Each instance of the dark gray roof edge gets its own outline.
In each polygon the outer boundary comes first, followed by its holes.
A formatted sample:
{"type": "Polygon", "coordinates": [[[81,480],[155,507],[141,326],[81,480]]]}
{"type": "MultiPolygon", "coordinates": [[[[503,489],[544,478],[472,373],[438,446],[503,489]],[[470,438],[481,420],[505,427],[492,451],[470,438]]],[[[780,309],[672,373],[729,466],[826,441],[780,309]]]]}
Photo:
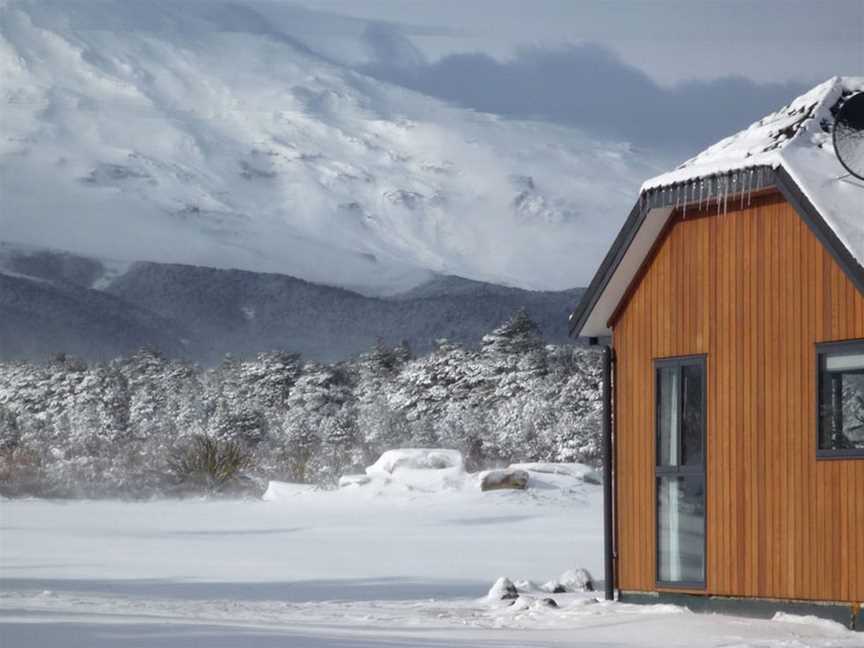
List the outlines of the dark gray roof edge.
{"type": "MultiPolygon", "coordinates": [[[[637,201],[575,310],[570,316],[570,336],[582,329],[615,272],[650,210],[654,208],[677,206],[680,202],[680,194],[673,185],[643,192],[637,201]]],[[[817,238],[825,247],[860,292],[864,295],[864,267],[859,263],[785,169],[781,166],[776,169],[765,167],[764,180],[759,186],[750,186],[750,190],[776,187],[805,222],[817,238]]],[[[729,195],[741,195],[740,191],[729,195]]]]}
{"type": "Polygon", "coordinates": [[[613,243],[576,308],[570,316],[570,325],[569,332],[571,336],[577,331],[581,330],[597,302],[608,284],[644,220],[651,208],[640,199],[635,204],[613,243]]]}

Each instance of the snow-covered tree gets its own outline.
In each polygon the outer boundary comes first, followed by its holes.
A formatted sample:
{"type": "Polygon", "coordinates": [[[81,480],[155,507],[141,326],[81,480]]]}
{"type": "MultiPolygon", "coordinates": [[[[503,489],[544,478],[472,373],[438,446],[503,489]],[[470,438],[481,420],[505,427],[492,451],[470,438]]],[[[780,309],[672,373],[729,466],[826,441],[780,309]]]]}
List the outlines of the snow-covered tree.
{"type": "Polygon", "coordinates": [[[218,444],[233,444],[250,457],[243,470],[256,478],[332,484],[345,472],[363,469],[387,449],[412,446],[441,446],[461,450],[471,470],[518,460],[598,462],[600,454],[600,363],[596,352],[574,346],[545,346],[537,326],[521,311],[470,348],[440,340],[432,352],[415,359],[405,345],[391,347],[378,343],[370,352],[352,360],[334,364],[303,362],[297,354],[274,352],[240,360],[229,358],[209,370],[145,350],[107,364],[87,364],[62,354],[43,364],[0,363],[0,492],[8,494],[145,496],[172,491],[171,458],[189,448],[195,438],[207,438],[218,444]]]}

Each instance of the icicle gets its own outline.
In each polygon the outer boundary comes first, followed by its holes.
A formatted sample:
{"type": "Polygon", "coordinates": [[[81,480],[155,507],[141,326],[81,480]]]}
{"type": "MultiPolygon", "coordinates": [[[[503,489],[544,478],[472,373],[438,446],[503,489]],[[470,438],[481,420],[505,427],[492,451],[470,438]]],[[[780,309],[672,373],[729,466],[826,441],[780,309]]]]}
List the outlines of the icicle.
{"type": "Polygon", "coordinates": [[[736,183],[740,178],[740,182],[737,184],[736,189],[739,195],[739,209],[743,211],[744,205],[744,198],[745,200],[744,191],[744,174],[743,170],[739,176],[736,172],[736,183]]]}
{"type": "Polygon", "coordinates": [[[682,215],[682,218],[686,219],[687,202],[688,202],[687,196],[689,187],[691,183],[689,181],[684,184],[683,189],[682,215]]]}
{"type": "Polygon", "coordinates": [[[753,179],[754,173],[752,167],[748,172],[748,180],[747,199],[747,203],[748,209],[751,204],[753,185],[753,179]]]}
{"type": "Polygon", "coordinates": [[[717,206],[718,214],[722,214],[723,208],[723,193],[724,177],[722,174],[717,176],[717,206]]]}
{"type": "Polygon", "coordinates": [[[716,203],[717,211],[718,215],[722,213],[722,175],[718,175],[716,185],[716,203]]]}
{"type": "Polygon", "coordinates": [[[726,176],[722,174],[718,178],[717,198],[718,200],[718,214],[722,214],[724,211],[725,186],[726,176]]]}
{"type": "Polygon", "coordinates": [[[684,182],[686,183],[682,183],[681,200],[681,204],[682,210],[686,210],[687,196],[687,191],[689,182],[684,182]]]}

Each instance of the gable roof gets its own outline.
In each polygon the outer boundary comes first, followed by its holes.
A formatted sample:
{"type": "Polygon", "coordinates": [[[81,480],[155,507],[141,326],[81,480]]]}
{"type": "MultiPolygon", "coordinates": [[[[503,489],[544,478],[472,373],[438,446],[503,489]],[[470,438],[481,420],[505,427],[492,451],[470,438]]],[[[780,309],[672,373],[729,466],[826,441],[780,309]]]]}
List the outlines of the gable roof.
{"type": "Polygon", "coordinates": [[[859,289],[864,293],[864,183],[848,173],[836,157],[831,139],[834,116],[844,100],[855,93],[864,91],[864,77],[835,77],[819,85],[778,111],[759,120],[746,129],[715,144],[671,171],[647,180],[642,186],[638,200],[571,319],[571,334],[596,337],[609,335],[608,321],[676,207],[686,211],[687,205],[716,205],[719,211],[759,189],[776,188],[783,194],[837,260],[859,289]]]}

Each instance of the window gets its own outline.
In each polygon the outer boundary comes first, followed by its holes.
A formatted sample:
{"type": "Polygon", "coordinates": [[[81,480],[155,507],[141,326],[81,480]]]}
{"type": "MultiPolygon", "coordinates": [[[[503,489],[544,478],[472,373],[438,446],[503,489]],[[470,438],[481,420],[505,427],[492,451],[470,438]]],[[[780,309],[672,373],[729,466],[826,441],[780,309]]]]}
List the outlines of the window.
{"type": "Polygon", "coordinates": [[[657,555],[656,559],[658,584],[680,587],[703,587],[705,580],[705,473],[706,389],[704,356],[655,360],[656,410],[656,468],[657,555]]]}
{"type": "Polygon", "coordinates": [[[818,369],[818,424],[817,455],[823,457],[864,457],[864,341],[846,342],[817,345],[818,369]]]}

